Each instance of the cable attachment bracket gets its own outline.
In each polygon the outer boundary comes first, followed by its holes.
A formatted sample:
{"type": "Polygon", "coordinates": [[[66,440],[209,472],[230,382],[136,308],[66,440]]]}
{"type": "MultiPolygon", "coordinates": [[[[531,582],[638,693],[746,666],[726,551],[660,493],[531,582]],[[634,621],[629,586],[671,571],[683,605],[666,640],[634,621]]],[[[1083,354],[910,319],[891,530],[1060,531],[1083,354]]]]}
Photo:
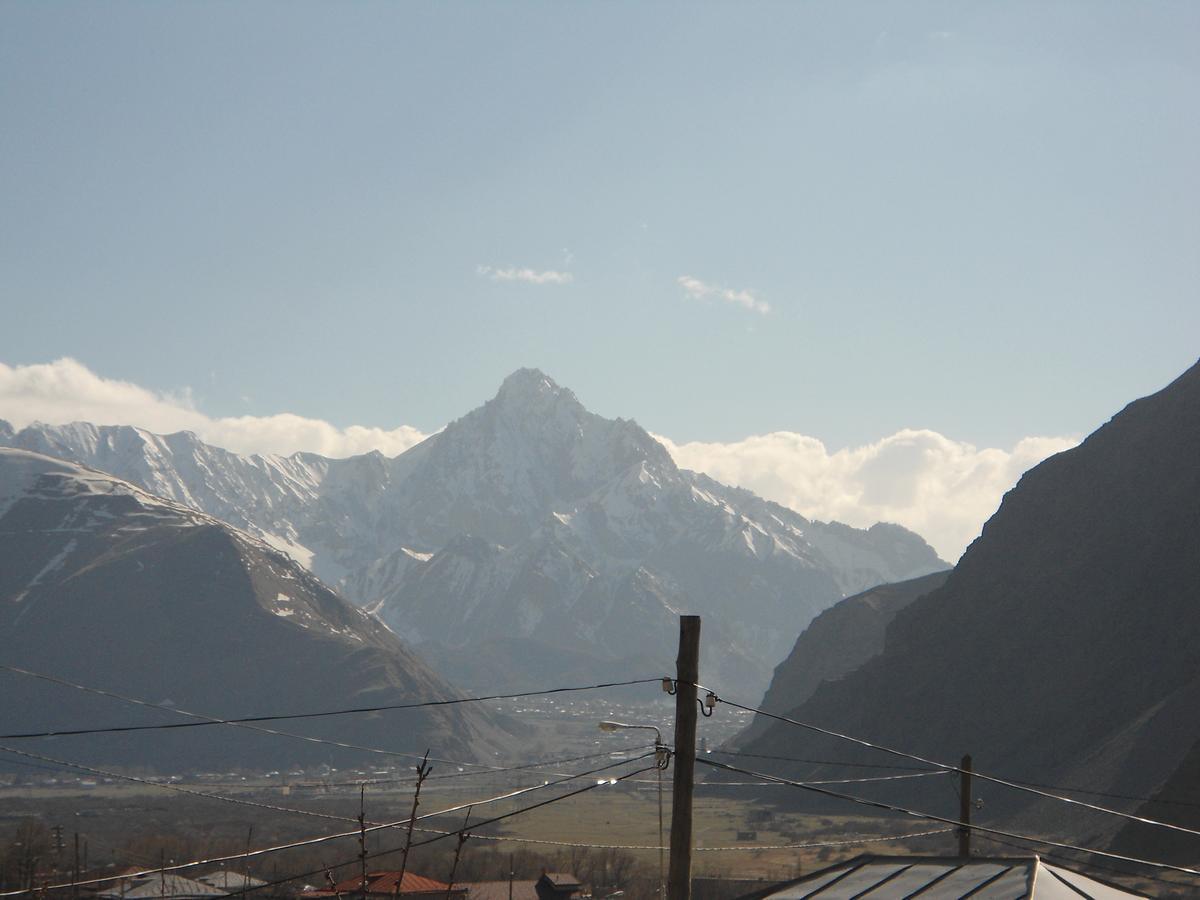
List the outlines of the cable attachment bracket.
{"type": "Polygon", "coordinates": [[[675,695],[677,692],[677,687],[675,681],[669,677],[663,677],[661,682],[663,691],[670,695],[675,695]]]}
{"type": "Polygon", "coordinates": [[[700,710],[703,716],[708,717],[712,717],[716,704],[721,700],[714,692],[708,691],[703,701],[697,698],[697,702],[700,706],[700,710]]]}
{"type": "Polygon", "coordinates": [[[669,767],[672,754],[671,750],[666,746],[660,743],[655,745],[655,766],[660,770],[665,770],[669,767]]]}

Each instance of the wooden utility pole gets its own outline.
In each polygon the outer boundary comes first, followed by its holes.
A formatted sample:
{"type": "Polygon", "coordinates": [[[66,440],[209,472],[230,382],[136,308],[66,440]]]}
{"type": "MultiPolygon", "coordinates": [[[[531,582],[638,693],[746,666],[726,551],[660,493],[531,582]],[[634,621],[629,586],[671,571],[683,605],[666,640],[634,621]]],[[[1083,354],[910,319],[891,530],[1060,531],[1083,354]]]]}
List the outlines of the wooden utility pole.
{"type": "Polygon", "coordinates": [[[690,900],[691,890],[692,813],[697,717],[697,686],[701,620],[699,616],[681,616],[678,654],[677,658],[676,707],[674,734],[674,764],[668,895],[669,900],[690,900]]]}
{"type": "Polygon", "coordinates": [[[365,782],[360,787],[360,809],[358,817],[359,829],[359,836],[360,890],[361,898],[366,898],[368,886],[367,861],[365,814],[365,782]]]}
{"type": "Polygon", "coordinates": [[[958,855],[963,858],[970,858],[971,818],[972,803],[971,794],[972,772],[972,757],[968,754],[962,757],[960,768],[960,809],[959,816],[960,826],[958,830],[958,855]]]}

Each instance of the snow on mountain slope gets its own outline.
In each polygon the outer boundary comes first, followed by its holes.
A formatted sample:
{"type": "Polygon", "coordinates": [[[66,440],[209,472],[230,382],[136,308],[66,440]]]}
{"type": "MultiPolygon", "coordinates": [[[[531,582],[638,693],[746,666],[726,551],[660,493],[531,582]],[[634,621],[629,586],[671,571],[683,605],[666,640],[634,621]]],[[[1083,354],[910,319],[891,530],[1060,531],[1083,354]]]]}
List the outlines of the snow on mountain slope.
{"type": "Polygon", "coordinates": [[[878,525],[866,531],[808,520],[793,511],[677,467],[664,447],[633,421],[601,418],[538,370],[522,369],[507,377],[494,398],[393,460],[376,453],[337,461],[312,455],[243,457],[205,445],[187,432],[163,437],[130,428],[35,425],[1,441],[97,466],[231,522],[286,551],[411,640],[458,648],[496,637],[531,638],[610,655],[641,647],[653,671],[670,664],[673,622],[679,612],[702,613],[714,662],[747,693],[762,691],[770,672],[811,618],[838,599],[881,583],[909,578],[946,567],[922,539],[898,526],[878,525]]]}
{"type": "MultiPolygon", "coordinates": [[[[7,663],[110,690],[221,717],[450,698],[454,692],[384,626],[325,587],[308,572],[262,542],[203,513],[88,468],[21,450],[0,449],[0,635],[7,663]]],[[[213,728],[137,740],[127,735],[66,738],[65,752],[156,767],[361,758],[361,754],[234,729],[213,728]]],[[[443,711],[314,721],[300,726],[306,734],[420,753],[428,745],[465,757],[488,758],[510,746],[510,738],[484,710],[454,706],[443,711]]],[[[14,731],[164,720],[169,714],[135,708],[5,671],[0,676],[7,720],[14,731]]]]}

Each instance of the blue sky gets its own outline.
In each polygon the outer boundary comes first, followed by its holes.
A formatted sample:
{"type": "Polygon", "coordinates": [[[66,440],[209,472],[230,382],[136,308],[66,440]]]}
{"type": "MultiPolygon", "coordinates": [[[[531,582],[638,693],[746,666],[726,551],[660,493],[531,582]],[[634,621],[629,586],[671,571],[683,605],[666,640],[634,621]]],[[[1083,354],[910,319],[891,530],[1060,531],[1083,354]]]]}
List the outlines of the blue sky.
{"type": "Polygon", "coordinates": [[[1159,388],[1200,356],[1200,172],[1199,5],[1182,3],[375,3],[261,3],[8,3],[0,6],[0,362],[14,369],[70,356],[96,375],[179,396],[209,417],[297,415],[331,423],[431,431],[486,399],[513,368],[538,365],[603,414],[628,416],[677,442],[731,442],[782,431],[816,437],[831,451],[868,445],[907,429],[926,429],[975,447],[1011,450],[1024,438],[1085,435],[1132,398],[1159,388]]]}

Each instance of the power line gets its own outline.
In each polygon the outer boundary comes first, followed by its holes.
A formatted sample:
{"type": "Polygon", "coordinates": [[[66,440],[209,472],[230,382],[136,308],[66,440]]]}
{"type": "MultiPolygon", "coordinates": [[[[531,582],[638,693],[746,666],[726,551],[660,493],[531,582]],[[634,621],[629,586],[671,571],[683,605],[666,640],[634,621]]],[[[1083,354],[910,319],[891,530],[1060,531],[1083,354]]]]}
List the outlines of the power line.
{"type": "Polygon", "coordinates": [[[469,703],[522,698],[595,690],[649,683],[660,683],[662,678],[645,678],[580,686],[558,687],[525,692],[454,698],[293,714],[275,714],[222,719],[205,716],[118,695],[112,692],[87,687],[10,665],[0,664],[0,669],[53,682],[149,707],[164,709],[200,720],[186,722],[100,727],[6,734],[0,735],[2,740],[177,729],[220,724],[229,725],[318,718],[379,712],[431,708],[469,703]]]}
{"type": "MultiPolygon", "coordinates": [[[[68,681],[60,678],[17,667],[0,664],[0,669],[39,679],[62,686],[144,707],[205,720],[208,724],[223,724],[272,735],[291,738],[312,743],[407,759],[424,759],[417,754],[366,746],[268,728],[257,725],[221,719],[172,707],[125,695],[68,681]]],[[[433,758],[433,761],[451,765],[470,766],[486,769],[501,768],[485,764],[433,758]]]]}
{"type": "MultiPolygon", "coordinates": [[[[941,776],[954,774],[943,770],[930,770],[905,774],[844,779],[811,780],[805,783],[822,785],[827,784],[848,784],[869,783],[900,780],[934,776],[941,776]]],[[[722,781],[702,783],[695,787],[710,787],[719,788],[731,786],[778,786],[778,782],[768,781],[722,781]]],[[[633,783],[656,784],[654,780],[642,779],[633,783]]]]}
{"type": "MultiPolygon", "coordinates": [[[[714,852],[753,851],[787,849],[803,849],[888,842],[953,832],[954,828],[940,828],[918,832],[887,836],[862,836],[852,839],[812,843],[777,845],[743,845],[712,847],[693,847],[696,852],[714,852]]],[[[473,839],[495,842],[507,842],[591,849],[639,851],[655,851],[667,848],[656,845],[626,845],[560,841],[522,837],[511,835],[472,835],[473,839]]],[[[418,827],[418,831],[448,836],[454,835],[458,832],[418,827]]]]}
{"type": "MultiPolygon", "coordinates": [[[[458,836],[470,832],[470,836],[474,838],[485,837],[475,834],[472,830],[543,807],[547,805],[574,797],[586,792],[611,784],[626,780],[640,774],[653,770],[655,766],[650,766],[607,781],[585,786],[569,793],[553,798],[479,822],[474,823],[454,831],[437,833],[435,837],[412,844],[409,850],[428,845],[452,836],[458,836]]],[[[360,857],[356,857],[352,860],[291,876],[260,885],[255,889],[260,890],[320,874],[358,861],[360,857]]],[[[405,848],[398,847],[361,857],[364,862],[368,858],[376,858],[398,852],[405,848]]],[[[9,894],[0,893],[0,898],[9,894]]],[[[151,874],[160,870],[152,870],[151,874]]]]}
{"type": "MultiPolygon", "coordinates": [[[[643,743],[594,753],[541,761],[508,766],[491,766],[471,772],[457,772],[427,776],[426,782],[448,779],[453,779],[483,775],[496,775],[604,757],[610,757],[614,754],[632,752],[649,748],[655,745],[643,743]]],[[[338,787],[414,783],[413,779],[407,776],[403,778],[383,779],[362,779],[338,782],[322,781],[292,782],[292,786],[321,786],[338,787]]],[[[481,765],[470,763],[457,763],[457,765],[481,765]]],[[[431,761],[439,761],[431,757],[431,761]]]]}
{"type": "Polygon", "coordinates": [[[1126,856],[1048,839],[1034,837],[974,824],[965,823],[944,817],[870,799],[834,791],[807,783],[751,771],[709,760],[697,759],[699,763],[709,766],[751,776],[769,779],[823,795],[889,811],[900,813],[961,828],[965,827],[984,834],[991,834],[1059,848],[1103,856],[1112,859],[1200,876],[1200,870],[1126,856]]]}
{"type": "MultiPolygon", "coordinates": [[[[0,746],[1,751],[99,775],[128,781],[197,797],[276,812],[294,814],[343,822],[358,823],[358,818],[349,817],[292,807],[287,807],[191,789],[180,785],[152,781],[134,776],[122,774],[12,748],[0,746]]],[[[559,784],[582,777],[586,777],[650,755],[644,754],[631,760],[623,760],[582,773],[564,775],[560,780],[526,788],[517,792],[536,790],[559,784]]],[[[383,823],[370,822],[373,827],[391,827],[383,823]]],[[[476,801],[474,805],[483,805],[493,800],[476,801]]],[[[505,799],[517,794],[507,793],[497,799],[505,799]]]]}
{"type": "MultiPolygon", "coordinates": [[[[971,771],[973,777],[1045,798],[1074,805],[1121,818],[1196,836],[1200,836],[1199,830],[1137,815],[1044,791],[1038,788],[975,771],[971,771]]],[[[960,767],[891,748],[808,723],[743,705],[717,697],[718,702],[722,702],[739,709],[758,714],[783,722],[854,743],[869,748],[940,768],[950,772],[964,772],[960,767]]]]}
{"type": "Polygon", "coordinates": [[[931,771],[926,767],[916,767],[910,766],[877,764],[819,759],[801,758],[716,749],[704,751],[708,754],[716,754],[728,756],[763,759],[819,765],[853,768],[889,769],[920,771],[922,772],[931,771]]]}
{"type": "Polygon", "coordinates": [[[1052,790],[1073,792],[1096,796],[1155,804],[1172,805],[1195,808],[1200,808],[1200,802],[1150,797],[1099,791],[1075,787],[1024,781],[1019,781],[1016,783],[1031,787],[1043,788],[1052,790]]]}
{"type": "Polygon", "coordinates": [[[4,746],[0,746],[0,751],[20,756],[52,763],[61,767],[82,771],[110,778],[118,779],[193,796],[278,812],[297,814],[345,822],[357,822],[354,818],[289,807],[279,806],[192,789],[184,786],[155,781],[96,768],[4,746]]]}
{"type": "MultiPolygon", "coordinates": [[[[1144,879],[1175,887],[1188,887],[1191,886],[1180,881],[1173,881],[1144,872],[1134,872],[1101,864],[1088,859],[1087,867],[1120,875],[1131,878],[1144,879]]],[[[1040,857],[1051,862],[1066,865],[1078,865],[1078,862],[1051,853],[1038,853],[1040,857]]],[[[988,835],[980,835],[986,840],[1005,846],[1024,851],[1030,848],[988,835]]]]}
{"type": "MultiPolygon", "coordinates": [[[[408,818],[401,820],[292,842],[229,855],[208,858],[142,870],[121,877],[130,878],[184,870],[198,866],[240,861],[277,852],[309,846],[408,824],[408,818]]],[[[652,765],[612,779],[606,779],[492,818],[472,824],[470,828],[478,828],[558,802],[654,770],[652,765]]],[[[415,817],[415,821],[438,817],[488,803],[495,802],[559,784],[571,778],[521,789],[493,797],[461,804],[415,817]]],[[[0,897],[19,896],[37,891],[57,890],[112,881],[114,876],[109,876],[81,880],[29,889],[0,892],[0,897]]],[[[347,862],[314,870],[258,886],[267,887],[322,873],[328,869],[351,864],[347,862]]],[[[576,778],[590,776],[629,762],[635,762],[654,754],[648,753],[630,760],[625,760],[572,776],[576,778]]],[[[437,841],[458,832],[449,832],[413,845],[417,847],[437,841]]],[[[371,854],[375,857],[397,852],[400,847],[371,854]]]]}

